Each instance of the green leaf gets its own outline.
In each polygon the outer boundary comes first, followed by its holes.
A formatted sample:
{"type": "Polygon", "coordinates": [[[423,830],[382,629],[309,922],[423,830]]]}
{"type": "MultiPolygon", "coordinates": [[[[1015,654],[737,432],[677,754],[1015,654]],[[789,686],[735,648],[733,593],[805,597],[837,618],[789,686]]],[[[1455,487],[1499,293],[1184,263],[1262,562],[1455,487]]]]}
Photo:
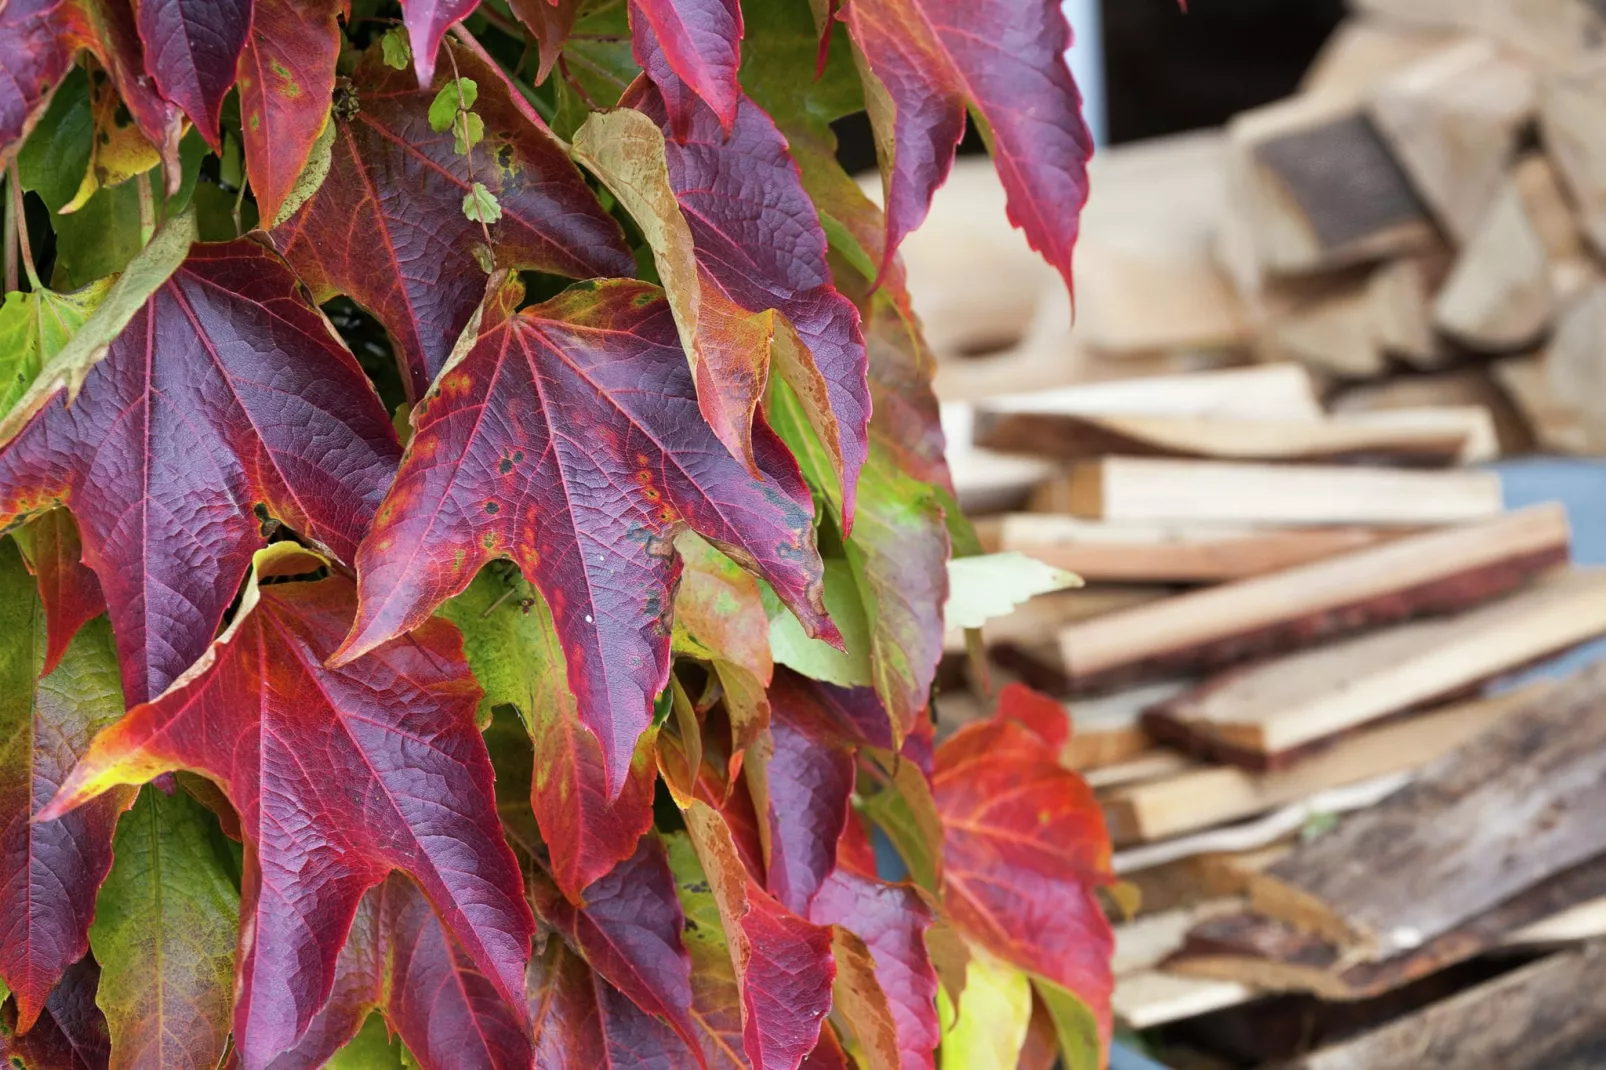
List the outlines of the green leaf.
{"type": "Polygon", "coordinates": [[[478,94],[477,82],[468,78],[456,78],[446,82],[438,92],[428,110],[428,120],[432,130],[442,134],[452,127],[460,110],[467,111],[475,104],[478,94]]]}
{"type": "Polygon", "coordinates": [[[1032,1008],[1032,992],[1028,976],[982,950],[972,947],[963,991],[956,1008],[945,989],[939,988],[938,1001],[943,1037],[941,1047],[944,1066],[964,1067],[968,1070],[1015,1070],[1027,1036],[1032,1008]]]}
{"type": "Polygon", "coordinates": [[[74,68],[58,88],[47,110],[17,154],[18,173],[23,189],[38,194],[53,214],[72,200],[89,165],[94,127],[87,74],[80,68],[74,68]]]}
{"type": "Polygon", "coordinates": [[[805,675],[844,687],[868,686],[873,682],[869,656],[870,642],[869,627],[849,565],[845,560],[827,558],[824,562],[824,599],[827,611],[840,630],[847,652],[839,651],[824,641],[808,637],[794,615],[782,607],[766,587],[762,588],[770,618],[770,642],[775,662],[785,665],[805,675]]]}
{"type": "Polygon", "coordinates": [[[1102,1045],[1096,1019],[1085,1003],[1061,987],[1041,977],[1034,976],[1030,979],[1054,1024],[1066,1070],[1098,1070],[1101,1064],[1102,1045]]]}
{"type": "Polygon", "coordinates": [[[493,563],[483,569],[464,592],[444,603],[436,613],[456,625],[464,638],[464,654],[484,694],[476,716],[482,730],[491,723],[493,711],[500,706],[511,706],[527,718],[534,713],[533,704],[546,696],[545,688],[554,685],[546,666],[537,663],[529,653],[543,647],[543,615],[531,613],[538,594],[507,563],[493,563]]]}
{"type": "Polygon", "coordinates": [[[213,814],[183,790],[169,794],[147,785],[119,822],[114,843],[115,862],[99,894],[89,940],[102,972],[96,1001],[105,1014],[120,1065],[214,1065],[222,1055],[230,1026],[240,896],[230,878],[229,848],[213,814]]]}
{"type": "Polygon", "coordinates": [[[835,120],[864,110],[862,83],[852,57],[845,27],[835,27],[824,72],[815,77],[820,36],[809,4],[791,0],[750,0],[742,5],[744,27],[740,81],[747,93],[783,127],[799,121],[820,129],[835,120]]]}
{"type": "Polygon", "coordinates": [[[404,1065],[403,1048],[399,1038],[390,1035],[383,1018],[377,1011],[370,1014],[355,1037],[333,1054],[325,1065],[326,1070],[402,1070],[404,1065]]]}
{"type": "Polygon", "coordinates": [[[90,369],[103,357],[112,342],[157,289],[174,273],[186,257],[198,233],[193,213],[187,212],[166,222],[109,288],[97,308],[80,326],[69,342],[46,363],[31,386],[0,423],[0,443],[8,441],[56,393],[66,388],[69,401],[75,397],[90,369]]]}
{"type": "Polygon", "coordinates": [[[409,38],[405,29],[400,27],[396,27],[387,31],[381,39],[382,58],[385,64],[395,70],[405,70],[412,65],[413,61],[409,38]]]}
{"type": "Polygon", "coordinates": [[[462,123],[453,123],[454,139],[454,151],[459,155],[467,155],[474,146],[484,139],[484,126],[482,118],[476,114],[470,112],[464,114],[462,123]]]}
{"type": "Polygon", "coordinates": [[[949,563],[950,593],[944,616],[948,627],[978,628],[988,619],[1009,614],[1018,605],[1037,595],[1082,585],[1082,581],[1072,573],[1051,566],[1017,551],[951,559],[949,563]]]}
{"type": "Polygon", "coordinates": [[[491,224],[498,222],[502,214],[500,204],[497,198],[483,183],[475,182],[470,191],[464,198],[462,206],[464,214],[469,220],[491,224]]]}
{"type": "Polygon", "coordinates": [[[267,223],[270,229],[288,220],[322,185],[332,165],[332,151],[336,133],[336,123],[331,115],[311,148],[307,161],[290,190],[281,203],[277,217],[267,223]]]}
{"type": "Polygon", "coordinates": [[[15,292],[6,295],[4,305],[0,307],[0,417],[7,413],[24,394],[37,376],[43,363],[55,357],[103,300],[110,285],[110,280],[101,280],[75,292],[61,295],[47,289],[27,293],[15,292]]]}

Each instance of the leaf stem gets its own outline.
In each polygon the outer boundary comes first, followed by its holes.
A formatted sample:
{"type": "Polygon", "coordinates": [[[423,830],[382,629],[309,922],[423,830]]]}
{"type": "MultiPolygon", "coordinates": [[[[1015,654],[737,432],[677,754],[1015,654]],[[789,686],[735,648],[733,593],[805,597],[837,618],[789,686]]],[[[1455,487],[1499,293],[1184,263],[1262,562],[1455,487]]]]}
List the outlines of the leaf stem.
{"type": "Polygon", "coordinates": [[[138,174],[136,181],[138,196],[140,223],[141,246],[148,244],[154,234],[156,225],[154,199],[150,183],[149,171],[138,174]]]}
{"type": "MultiPolygon", "coordinates": [[[[9,293],[18,289],[18,268],[17,264],[18,254],[15,215],[11,198],[7,196],[4,202],[3,225],[0,229],[3,239],[4,282],[5,292],[9,293]]],[[[10,185],[11,181],[8,176],[6,184],[10,185]]]]}
{"type": "MultiPolygon", "coordinates": [[[[457,110],[456,121],[460,126],[464,146],[467,150],[464,155],[471,190],[475,181],[472,153],[473,147],[469,139],[467,112],[462,103],[463,98],[460,71],[450,42],[443,42],[443,49],[452,66],[454,82],[457,89],[457,110]]],[[[482,217],[479,221],[484,237],[487,251],[494,258],[494,249],[488,225],[482,217]]]]}
{"type": "Polygon", "coordinates": [[[249,182],[243,176],[241,181],[232,210],[232,218],[237,238],[243,235],[242,216],[243,199],[249,182]]]}
{"type": "Polygon", "coordinates": [[[16,251],[20,251],[20,259],[32,290],[37,291],[44,289],[37,273],[31,249],[31,240],[28,232],[23,193],[17,164],[13,160],[6,176],[11,195],[9,210],[13,220],[12,234],[8,236],[8,244],[15,240],[16,250],[8,249],[7,277],[9,289],[16,289],[14,278],[16,269],[15,263],[16,251]]]}

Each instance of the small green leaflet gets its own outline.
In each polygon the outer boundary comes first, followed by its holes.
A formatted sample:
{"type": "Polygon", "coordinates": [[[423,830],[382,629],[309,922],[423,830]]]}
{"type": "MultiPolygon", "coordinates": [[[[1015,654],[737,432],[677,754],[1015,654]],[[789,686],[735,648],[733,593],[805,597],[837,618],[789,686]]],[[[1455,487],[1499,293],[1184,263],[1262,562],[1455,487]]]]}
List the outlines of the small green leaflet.
{"type": "Polygon", "coordinates": [[[428,118],[431,128],[437,132],[454,131],[454,152],[466,156],[473,146],[484,139],[483,119],[471,110],[477,99],[478,85],[472,78],[456,78],[446,83],[437,94],[429,109],[428,118]]]}
{"type": "Polygon", "coordinates": [[[370,1014],[355,1037],[333,1055],[325,1065],[326,1070],[399,1070],[412,1062],[410,1058],[404,1059],[404,1049],[399,1038],[390,1036],[381,1013],[375,1012],[370,1014]]]}
{"type": "Polygon", "coordinates": [[[847,653],[837,650],[826,642],[808,637],[795,617],[778,602],[765,586],[761,586],[770,620],[770,642],[774,660],[805,675],[843,687],[871,686],[872,676],[869,655],[869,627],[850,567],[845,560],[826,558],[824,562],[824,600],[828,612],[842,634],[847,653]]]}
{"type": "Polygon", "coordinates": [[[56,355],[99,305],[111,283],[110,279],[103,279],[73,293],[59,294],[48,289],[8,293],[0,310],[0,416],[8,411],[29,388],[44,362],[56,355]]]}
{"type": "Polygon", "coordinates": [[[409,38],[405,29],[398,27],[386,31],[381,40],[382,58],[386,65],[395,70],[405,70],[412,65],[413,61],[409,38]]]}
{"type": "Polygon", "coordinates": [[[470,191],[464,198],[462,207],[465,216],[470,220],[491,224],[498,222],[502,216],[501,207],[495,195],[480,182],[475,182],[470,191]]]}
{"type": "Polygon", "coordinates": [[[1082,585],[1082,580],[1072,573],[1048,565],[1017,551],[956,558],[949,561],[950,594],[943,613],[947,628],[978,628],[988,619],[1009,614],[1018,605],[1037,595],[1082,585]]]}

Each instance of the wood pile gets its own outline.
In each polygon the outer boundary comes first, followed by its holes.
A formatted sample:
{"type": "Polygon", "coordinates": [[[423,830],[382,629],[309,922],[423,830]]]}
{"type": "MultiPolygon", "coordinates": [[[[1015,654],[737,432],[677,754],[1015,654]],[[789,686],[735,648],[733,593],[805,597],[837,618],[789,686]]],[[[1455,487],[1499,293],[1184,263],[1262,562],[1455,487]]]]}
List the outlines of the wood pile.
{"type": "Polygon", "coordinates": [[[1062,698],[1075,728],[1062,760],[1085,775],[1103,804],[1120,877],[1142,895],[1136,916],[1117,927],[1117,1020],[1215,1053],[1215,1066],[1502,1068],[1606,1066],[1606,815],[1606,667],[1554,684],[1525,670],[1606,633],[1606,572],[1571,565],[1569,519],[1557,503],[1507,511],[1493,460],[1526,452],[1606,454],[1606,5],[1588,0],[1359,0],[1293,98],[1241,115],[1225,129],[1116,148],[1096,158],[1078,252],[1076,325],[1060,282],[1010,229],[992,170],[962,164],[904,250],[914,300],[934,349],[956,490],[988,550],[1021,552],[1083,576],[1086,587],[1038,597],[984,627],[980,644],[952,634],[938,701],[940,731],[981,710],[1000,679],[1019,678],[1062,698]]]}

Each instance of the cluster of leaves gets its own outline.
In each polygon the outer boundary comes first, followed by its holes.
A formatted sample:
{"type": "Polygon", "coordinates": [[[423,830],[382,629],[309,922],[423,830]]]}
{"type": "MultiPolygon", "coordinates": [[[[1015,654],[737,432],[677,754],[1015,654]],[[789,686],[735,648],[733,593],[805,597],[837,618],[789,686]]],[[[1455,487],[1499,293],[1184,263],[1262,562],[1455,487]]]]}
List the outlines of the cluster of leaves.
{"type": "Polygon", "coordinates": [[[0,160],[6,164],[5,301],[0,317],[0,849],[0,1051],[21,1067],[596,1066],[933,1067],[1013,1067],[1026,1051],[1097,1067],[1109,1030],[1109,932],[1094,892],[1112,879],[1101,817],[1084,784],[1055,760],[1066,726],[1058,706],[1016,689],[994,717],[934,744],[931,705],[953,549],[973,549],[952,501],[925,350],[895,254],[949,169],[968,111],[995,152],[1015,223],[1068,276],[1089,146],[1063,56],[1069,32],[1053,0],[617,0],[0,0],[0,160]],[[833,120],[868,109],[883,159],[884,215],[834,161],[833,120]]]}

